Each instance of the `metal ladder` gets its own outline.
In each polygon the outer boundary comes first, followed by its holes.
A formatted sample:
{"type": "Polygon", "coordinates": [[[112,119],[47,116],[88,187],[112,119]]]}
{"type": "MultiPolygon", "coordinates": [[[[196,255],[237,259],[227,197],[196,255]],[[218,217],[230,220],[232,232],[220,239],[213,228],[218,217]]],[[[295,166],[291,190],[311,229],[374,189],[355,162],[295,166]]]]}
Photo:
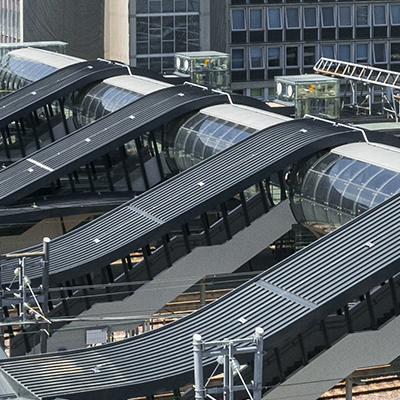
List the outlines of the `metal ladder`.
{"type": "Polygon", "coordinates": [[[374,84],[400,90],[400,73],[364,65],[347,62],[325,58],[320,58],[313,68],[317,72],[347,79],[355,80],[369,84],[374,84]]]}
{"type": "Polygon", "coordinates": [[[400,73],[364,65],[337,60],[322,57],[317,62],[313,68],[316,72],[345,79],[350,83],[353,100],[351,105],[355,105],[359,108],[368,110],[368,113],[371,114],[374,86],[379,86],[388,89],[382,95],[382,111],[388,113],[398,121],[400,114],[400,73]],[[368,93],[361,105],[357,105],[357,83],[362,83],[368,85],[368,93]],[[369,106],[362,106],[366,101],[369,106]]]}

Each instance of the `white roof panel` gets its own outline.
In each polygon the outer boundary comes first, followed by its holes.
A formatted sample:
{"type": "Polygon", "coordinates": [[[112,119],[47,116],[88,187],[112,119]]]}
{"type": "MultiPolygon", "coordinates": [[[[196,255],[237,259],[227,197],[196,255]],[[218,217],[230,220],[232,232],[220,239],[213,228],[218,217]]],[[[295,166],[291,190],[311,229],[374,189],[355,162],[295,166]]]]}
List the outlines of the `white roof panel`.
{"type": "Polygon", "coordinates": [[[79,58],[53,52],[41,49],[33,48],[22,48],[9,52],[14,58],[18,58],[50,66],[59,69],[85,60],[79,58]]]}
{"type": "Polygon", "coordinates": [[[292,118],[247,106],[239,105],[224,104],[208,107],[201,110],[201,113],[205,114],[226,120],[242,125],[250,127],[254,129],[259,130],[287,121],[292,120],[292,118]]]}
{"type": "Polygon", "coordinates": [[[171,87],[172,85],[168,83],[155,80],[150,78],[134,75],[125,75],[123,76],[118,76],[106,79],[104,82],[105,83],[137,93],[144,95],[151,93],[164,88],[171,87]]]}
{"type": "Polygon", "coordinates": [[[364,142],[360,143],[349,144],[335,148],[330,152],[353,159],[361,161],[381,167],[390,170],[397,172],[400,172],[400,149],[393,147],[376,143],[368,143],[364,142]]]}

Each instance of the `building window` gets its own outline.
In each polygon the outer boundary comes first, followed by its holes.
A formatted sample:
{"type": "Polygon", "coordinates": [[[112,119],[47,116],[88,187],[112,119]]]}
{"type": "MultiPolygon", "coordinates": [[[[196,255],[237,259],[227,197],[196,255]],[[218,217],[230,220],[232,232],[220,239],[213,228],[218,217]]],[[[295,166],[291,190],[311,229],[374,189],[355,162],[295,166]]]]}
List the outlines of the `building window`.
{"type": "Polygon", "coordinates": [[[323,7],[321,8],[322,18],[322,26],[325,27],[334,27],[335,25],[334,7],[323,7]]]}
{"type": "Polygon", "coordinates": [[[386,48],[386,44],[384,43],[374,43],[373,50],[374,48],[374,62],[377,63],[387,63],[386,48]]]}
{"type": "Polygon", "coordinates": [[[374,11],[373,15],[374,19],[374,25],[377,26],[387,25],[386,14],[386,9],[384,5],[375,5],[374,7],[374,11]]]}
{"type": "Polygon", "coordinates": [[[281,9],[279,8],[271,8],[267,10],[268,14],[268,28],[271,29],[281,29],[282,27],[281,14],[281,9]]]}
{"type": "Polygon", "coordinates": [[[349,62],[351,61],[351,48],[350,44],[341,44],[343,45],[339,45],[339,60],[349,62]]]}
{"type": "MultiPolygon", "coordinates": [[[[199,12],[199,4],[200,0],[188,0],[188,12],[199,12]]],[[[164,3],[165,1],[165,0],[161,2],[164,3]]]]}
{"type": "Polygon", "coordinates": [[[148,14],[136,17],[136,55],[143,55],[143,65],[145,61],[144,55],[152,55],[148,59],[148,66],[156,72],[156,68],[160,67],[159,72],[168,72],[172,71],[170,64],[174,53],[182,51],[198,51],[200,42],[199,31],[199,15],[193,12],[189,15],[185,15],[182,13],[174,15],[172,12],[185,9],[186,13],[190,8],[195,10],[199,0],[179,0],[181,1],[159,0],[145,1],[138,1],[136,4],[136,10],[148,14]],[[166,10],[171,13],[166,15],[159,12],[166,10]],[[161,53],[167,56],[161,58],[161,53]],[[155,14],[156,10],[159,15],[155,14]]]}
{"type": "Polygon", "coordinates": [[[232,20],[232,30],[244,30],[246,29],[245,25],[245,21],[244,10],[242,9],[233,9],[235,10],[231,10],[232,20]]]}
{"type": "Polygon", "coordinates": [[[136,66],[140,68],[143,68],[148,69],[149,67],[148,63],[148,59],[147,57],[145,58],[140,58],[138,57],[136,61],[136,66]]]}
{"type": "Polygon", "coordinates": [[[400,25],[400,5],[391,5],[391,14],[390,12],[391,17],[391,21],[392,25],[400,25]]]}
{"type": "Polygon", "coordinates": [[[291,46],[286,48],[286,66],[289,67],[297,67],[299,64],[298,56],[299,52],[299,48],[296,46],[291,46]]]}
{"type": "Polygon", "coordinates": [[[186,0],[175,0],[175,12],[185,12],[187,11],[186,6],[186,0]]]}
{"type": "Polygon", "coordinates": [[[343,27],[347,27],[352,26],[352,7],[350,6],[339,6],[339,26],[343,27]]]}
{"type": "Polygon", "coordinates": [[[304,56],[303,58],[305,67],[306,66],[311,66],[315,65],[316,61],[316,50],[315,46],[304,46],[304,56]]]}
{"type": "Polygon", "coordinates": [[[244,69],[244,49],[232,49],[232,69],[244,69]]]}
{"type": "Polygon", "coordinates": [[[263,90],[260,88],[252,88],[254,89],[250,89],[250,96],[253,97],[259,98],[263,98],[263,90]]]}
{"type": "Polygon", "coordinates": [[[400,43],[391,43],[391,62],[400,62],[400,43]]]}
{"type": "Polygon", "coordinates": [[[287,8],[286,11],[286,26],[289,30],[290,29],[300,28],[299,11],[299,9],[297,8],[287,8]]]}
{"type": "Polygon", "coordinates": [[[252,47],[249,49],[250,53],[250,68],[253,69],[257,69],[264,68],[263,55],[262,48],[258,47],[252,47]]]}
{"type": "Polygon", "coordinates": [[[322,45],[321,47],[321,51],[322,57],[333,59],[335,59],[334,45],[322,45]]]}
{"type": "Polygon", "coordinates": [[[263,28],[262,23],[262,10],[260,9],[250,9],[249,18],[250,16],[250,30],[259,30],[263,28]]]}
{"type": "Polygon", "coordinates": [[[360,64],[368,64],[369,56],[368,58],[369,49],[369,45],[365,43],[360,43],[362,44],[357,44],[356,53],[356,62],[360,64]]]}
{"type": "Polygon", "coordinates": [[[150,13],[161,13],[161,1],[157,0],[150,0],[149,5],[149,9],[150,13]]]}
{"type": "Polygon", "coordinates": [[[314,7],[309,7],[305,8],[304,9],[304,26],[307,28],[316,28],[317,26],[317,17],[316,8],[314,7]]]}
{"type": "Polygon", "coordinates": [[[152,71],[158,72],[162,70],[162,68],[161,57],[151,57],[153,58],[149,58],[150,66],[149,64],[149,69],[154,70],[152,71]]]}
{"type": "Polygon", "coordinates": [[[369,20],[368,10],[368,6],[357,6],[357,10],[356,21],[357,26],[368,26],[369,24],[368,20],[369,20]]]}
{"type": "Polygon", "coordinates": [[[149,11],[149,4],[148,0],[137,0],[136,5],[136,12],[137,14],[144,13],[148,13],[149,11]]]}
{"type": "Polygon", "coordinates": [[[281,66],[281,62],[280,49],[279,47],[270,47],[272,48],[268,48],[268,67],[279,67],[281,66]]]}

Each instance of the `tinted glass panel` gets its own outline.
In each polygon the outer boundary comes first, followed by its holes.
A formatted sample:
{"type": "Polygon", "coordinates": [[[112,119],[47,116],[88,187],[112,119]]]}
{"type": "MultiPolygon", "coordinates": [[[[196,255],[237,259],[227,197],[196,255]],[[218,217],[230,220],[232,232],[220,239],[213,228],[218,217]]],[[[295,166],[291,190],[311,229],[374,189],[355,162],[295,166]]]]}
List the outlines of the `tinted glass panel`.
{"type": "Polygon", "coordinates": [[[280,65],[280,48],[269,48],[268,51],[268,66],[271,67],[279,67],[280,65]]]}
{"type": "Polygon", "coordinates": [[[263,66],[262,48],[250,48],[250,58],[251,68],[262,68],[263,66]]]}
{"type": "Polygon", "coordinates": [[[287,23],[287,27],[290,28],[299,28],[299,10],[296,8],[287,8],[286,13],[287,23]]]}
{"type": "Polygon", "coordinates": [[[235,30],[241,30],[245,29],[244,12],[244,10],[232,10],[232,29],[235,30]]]}
{"type": "Polygon", "coordinates": [[[339,22],[340,26],[351,26],[351,12],[352,8],[349,6],[340,6],[339,9],[339,22]]]}
{"type": "Polygon", "coordinates": [[[347,61],[349,62],[351,61],[350,52],[350,45],[339,45],[339,60],[343,61],[347,61]]]}
{"type": "Polygon", "coordinates": [[[394,178],[389,181],[386,185],[382,187],[381,192],[390,196],[394,194],[399,191],[400,185],[400,176],[398,173],[394,178]]]}
{"type": "Polygon", "coordinates": [[[244,67],[244,49],[232,49],[232,68],[235,69],[243,69],[244,67]]]}
{"type": "Polygon", "coordinates": [[[304,11],[304,21],[305,27],[315,27],[317,26],[316,15],[316,8],[312,7],[314,8],[305,8],[304,11]]]}
{"type": "Polygon", "coordinates": [[[391,5],[391,21],[393,25],[400,25],[400,5],[391,5]]]}
{"type": "Polygon", "coordinates": [[[328,27],[336,25],[335,24],[334,15],[334,11],[333,7],[323,7],[322,10],[322,24],[324,27],[328,27]]]}
{"type": "Polygon", "coordinates": [[[358,26],[364,26],[368,25],[368,6],[357,6],[357,11],[356,22],[358,26]]]}
{"type": "Polygon", "coordinates": [[[335,58],[334,54],[334,50],[333,45],[325,45],[321,47],[322,52],[322,56],[328,58],[334,59],[335,58]]]}
{"type": "Polygon", "coordinates": [[[374,6],[374,24],[377,25],[385,25],[386,23],[386,13],[385,6],[381,5],[377,6],[374,6]]]}
{"type": "Polygon", "coordinates": [[[279,9],[268,9],[268,24],[270,29],[280,29],[282,28],[281,21],[281,10],[279,9]]]}
{"type": "Polygon", "coordinates": [[[287,47],[286,52],[286,60],[287,66],[297,66],[298,64],[298,47],[287,47]]]}
{"type": "Polygon", "coordinates": [[[387,61],[386,58],[385,44],[383,43],[375,43],[374,46],[374,52],[375,62],[378,63],[382,63],[387,61]]]}
{"type": "Polygon", "coordinates": [[[392,178],[397,174],[393,171],[389,170],[382,170],[381,172],[370,180],[367,185],[370,189],[374,190],[378,190],[383,186],[392,178]]]}
{"type": "Polygon", "coordinates": [[[250,9],[250,29],[262,29],[262,10],[260,9],[250,9]]]}
{"type": "Polygon", "coordinates": [[[315,52],[315,46],[305,46],[304,49],[304,65],[315,65],[316,61],[315,52]]]}
{"type": "Polygon", "coordinates": [[[357,44],[357,63],[367,63],[368,61],[368,44],[357,44]]]}

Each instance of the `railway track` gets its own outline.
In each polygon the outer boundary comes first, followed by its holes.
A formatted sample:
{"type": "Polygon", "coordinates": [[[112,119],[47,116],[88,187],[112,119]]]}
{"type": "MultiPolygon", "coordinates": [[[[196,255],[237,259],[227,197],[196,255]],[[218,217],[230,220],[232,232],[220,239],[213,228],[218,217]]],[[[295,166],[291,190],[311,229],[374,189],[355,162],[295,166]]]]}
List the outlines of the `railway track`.
{"type": "MultiPolygon", "coordinates": [[[[361,379],[354,383],[352,391],[353,400],[372,400],[400,399],[400,377],[397,375],[386,376],[361,379]]],[[[338,384],[332,389],[319,398],[319,400],[338,399],[346,399],[345,381],[338,384]]]]}

